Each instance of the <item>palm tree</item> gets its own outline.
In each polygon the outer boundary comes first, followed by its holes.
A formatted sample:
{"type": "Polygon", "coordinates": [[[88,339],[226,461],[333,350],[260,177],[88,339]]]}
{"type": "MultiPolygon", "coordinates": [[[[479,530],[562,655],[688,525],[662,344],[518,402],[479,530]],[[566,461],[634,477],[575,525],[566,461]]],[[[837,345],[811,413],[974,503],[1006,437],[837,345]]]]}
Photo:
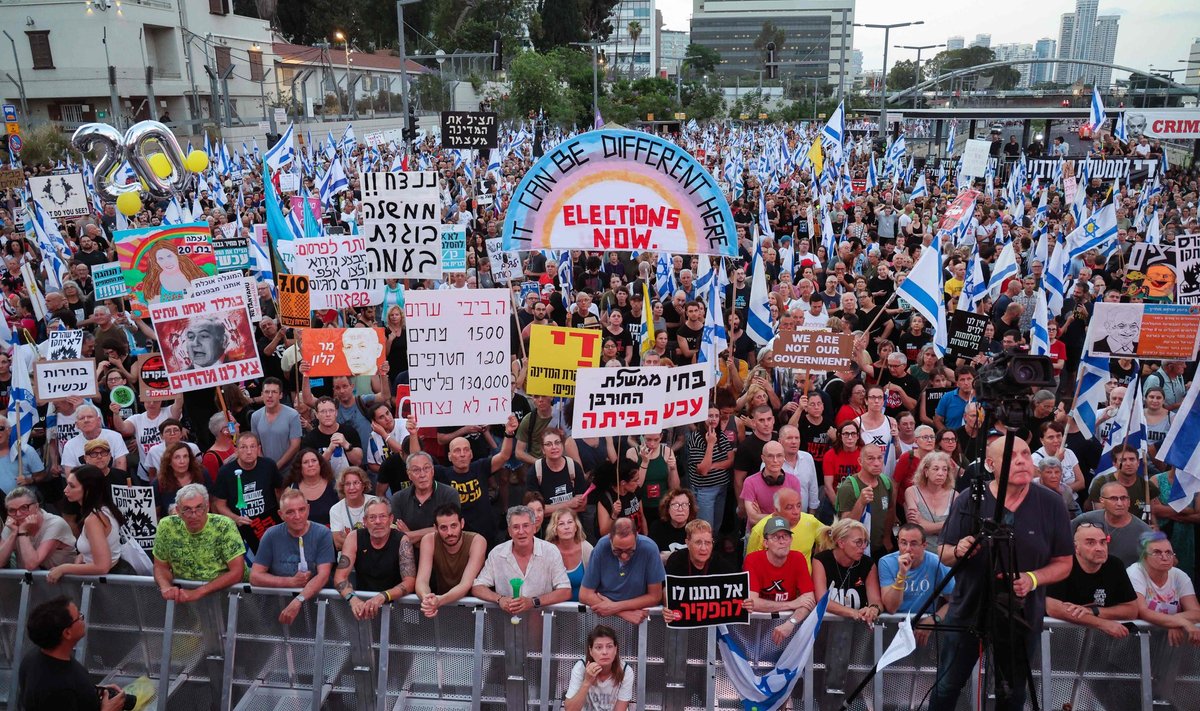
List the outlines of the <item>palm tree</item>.
{"type": "Polygon", "coordinates": [[[629,22],[627,29],[629,35],[632,43],[631,59],[630,64],[630,76],[631,80],[635,77],[636,45],[642,31],[642,27],[639,21],[634,20],[629,22]]]}

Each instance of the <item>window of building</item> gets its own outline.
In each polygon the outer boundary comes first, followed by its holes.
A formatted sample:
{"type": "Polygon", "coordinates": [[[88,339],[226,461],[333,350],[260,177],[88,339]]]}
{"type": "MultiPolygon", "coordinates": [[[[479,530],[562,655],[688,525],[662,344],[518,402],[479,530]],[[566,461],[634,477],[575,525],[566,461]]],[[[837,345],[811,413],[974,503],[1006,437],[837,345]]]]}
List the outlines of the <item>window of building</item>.
{"type": "Polygon", "coordinates": [[[231,66],[231,51],[229,47],[217,46],[215,48],[215,52],[217,68],[218,73],[222,74],[231,66]]]}
{"type": "Polygon", "coordinates": [[[209,0],[210,14],[225,15],[229,14],[228,0],[209,0]]]}
{"type": "Polygon", "coordinates": [[[253,81],[259,82],[263,80],[263,56],[261,50],[249,50],[250,78],[253,81]]]}
{"type": "Polygon", "coordinates": [[[55,69],[48,35],[50,31],[26,31],[32,56],[33,69],[55,69]]]}
{"type": "Polygon", "coordinates": [[[84,104],[64,104],[60,106],[61,117],[60,120],[64,123],[82,123],[84,120],[84,104]]]}

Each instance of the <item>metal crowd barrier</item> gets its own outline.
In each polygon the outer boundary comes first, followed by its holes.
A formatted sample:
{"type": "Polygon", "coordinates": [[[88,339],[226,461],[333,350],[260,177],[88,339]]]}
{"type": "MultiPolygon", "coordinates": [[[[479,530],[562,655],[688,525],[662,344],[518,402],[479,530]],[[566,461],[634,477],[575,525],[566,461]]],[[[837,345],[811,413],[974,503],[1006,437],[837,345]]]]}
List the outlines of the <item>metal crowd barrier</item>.
{"type": "MultiPolygon", "coordinates": [[[[600,618],[575,604],[561,604],[523,617],[516,626],[500,609],[471,598],[445,608],[432,620],[423,617],[413,596],[384,607],[376,620],[360,623],[332,590],[307,603],[290,627],[276,620],[293,591],[238,586],[190,604],[163,601],[153,579],[136,577],[70,578],[49,586],[44,574],[0,569],[0,703],[14,709],[19,660],[33,649],[24,629],[28,613],[37,603],[61,594],[72,596],[87,619],[88,634],[75,653],[99,683],[124,685],[145,674],[157,685],[156,709],[218,711],[272,709],[325,709],[352,711],[486,709],[547,711],[561,708],[573,664],[583,656],[587,633],[600,621],[617,630],[622,657],[634,668],[637,709],[742,709],[742,704],[719,659],[715,630],[668,630],[657,613],[637,627],[616,618],[600,618]]],[[[1200,648],[1168,646],[1165,632],[1142,624],[1121,641],[1073,625],[1048,621],[1033,672],[1043,708],[1059,708],[1069,700],[1077,710],[1193,708],[1200,695],[1200,648]]],[[[793,693],[793,709],[836,709],[894,637],[900,617],[886,616],[873,628],[828,615],[818,637],[815,658],[793,693]]],[[[932,641],[876,678],[855,708],[912,709],[920,708],[936,678],[936,647],[932,641]]],[[[769,638],[777,619],[757,613],[748,626],[735,627],[735,634],[761,674],[781,651],[769,638]]],[[[968,710],[979,692],[977,675],[958,706],[968,710]]]]}

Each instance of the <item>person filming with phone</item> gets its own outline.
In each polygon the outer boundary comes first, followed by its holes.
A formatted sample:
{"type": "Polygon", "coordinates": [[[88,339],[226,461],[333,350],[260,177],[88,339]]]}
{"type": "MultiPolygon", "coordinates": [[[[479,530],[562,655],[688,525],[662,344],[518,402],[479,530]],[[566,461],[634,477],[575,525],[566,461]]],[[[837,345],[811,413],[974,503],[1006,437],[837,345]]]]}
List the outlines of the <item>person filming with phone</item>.
{"type": "Polygon", "coordinates": [[[27,621],[27,634],[37,648],[26,655],[19,666],[20,707],[27,711],[59,711],[66,709],[81,711],[115,711],[134,708],[137,699],[116,686],[94,686],[86,668],[74,658],[74,649],[87,633],[85,617],[68,597],[61,596],[42,603],[34,608],[27,621]]]}

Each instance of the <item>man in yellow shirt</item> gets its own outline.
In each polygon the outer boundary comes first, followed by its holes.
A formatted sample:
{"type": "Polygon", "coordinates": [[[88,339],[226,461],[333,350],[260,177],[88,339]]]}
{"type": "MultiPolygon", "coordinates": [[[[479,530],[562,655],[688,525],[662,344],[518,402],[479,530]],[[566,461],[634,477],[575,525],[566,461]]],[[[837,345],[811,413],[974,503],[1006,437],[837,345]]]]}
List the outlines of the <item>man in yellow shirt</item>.
{"type": "MultiPolygon", "coordinates": [[[[812,549],[822,524],[816,517],[804,512],[800,493],[785,486],[776,492],[773,501],[776,516],[780,516],[787,520],[793,531],[791,549],[801,553],[805,556],[810,572],[812,567],[812,549]]],[[[774,516],[766,516],[752,528],[748,538],[746,555],[764,549],[763,534],[765,523],[774,516]]]]}

